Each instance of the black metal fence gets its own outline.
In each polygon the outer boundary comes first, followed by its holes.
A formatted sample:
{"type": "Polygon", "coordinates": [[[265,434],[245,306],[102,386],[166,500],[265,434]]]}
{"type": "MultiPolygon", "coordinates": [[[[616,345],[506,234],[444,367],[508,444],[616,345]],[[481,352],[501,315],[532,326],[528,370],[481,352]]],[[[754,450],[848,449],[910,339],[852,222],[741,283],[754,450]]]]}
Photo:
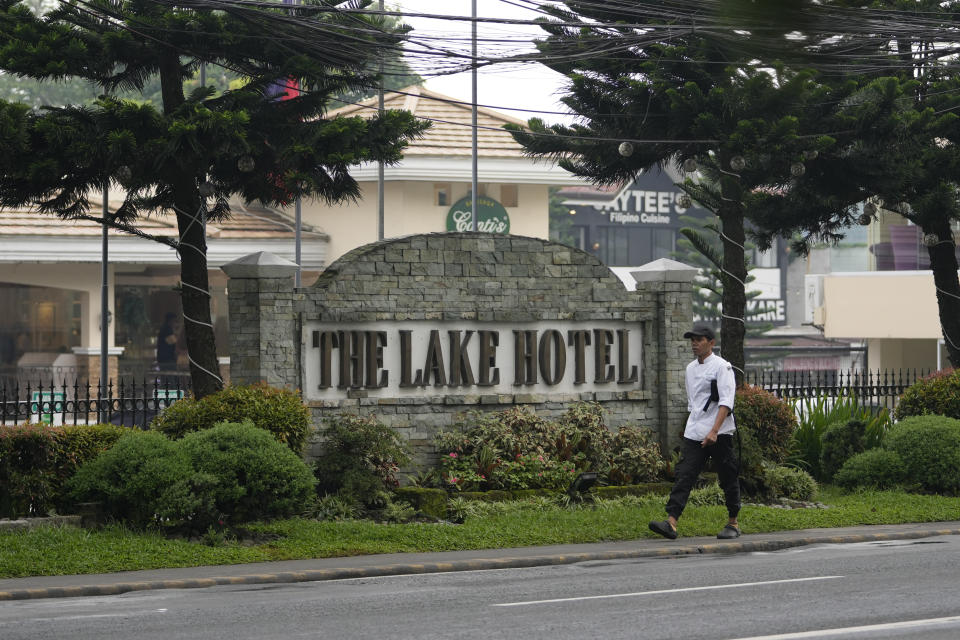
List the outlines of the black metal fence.
{"type": "Polygon", "coordinates": [[[0,425],[6,426],[24,423],[42,423],[58,425],[108,423],[146,428],[155,415],[177,400],[186,396],[189,390],[189,379],[177,375],[161,376],[138,381],[130,379],[121,379],[116,385],[111,380],[105,389],[76,381],[71,385],[64,381],[62,385],[45,384],[41,381],[23,384],[18,379],[11,384],[0,380],[0,425]]]}
{"type": "MultiPolygon", "coordinates": [[[[56,424],[87,424],[107,422],[145,428],[156,414],[189,392],[189,378],[175,374],[153,376],[139,381],[123,377],[116,386],[112,381],[103,389],[80,383],[55,385],[39,382],[22,384],[19,379],[8,380],[0,379],[0,425],[11,425],[26,422],[56,424]]],[[[745,377],[747,383],[763,388],[786,400],[855,398],[860,405],[894,410],[899,396],[907,389],[931,370],[904,369],[895,371],[748,371],[745,377]]],[[[805,408],[800,401],[796,409],[801,413],[805,408]]]]}
{"type": "Polygon", "coordinates": [[[910,386],[934,371],[917,369],[870,371],[866,370],[810,371],[770,371],[748,372],[744,379],[747,383],[760,387],[785,400],[797,400],[797,410],[802,414],[804,407],[803,399],[820,399],[835,400],[841,398],[854,398],[861,405],[877,409],[884,408],[892,412],[901,394],[910,386]]]}

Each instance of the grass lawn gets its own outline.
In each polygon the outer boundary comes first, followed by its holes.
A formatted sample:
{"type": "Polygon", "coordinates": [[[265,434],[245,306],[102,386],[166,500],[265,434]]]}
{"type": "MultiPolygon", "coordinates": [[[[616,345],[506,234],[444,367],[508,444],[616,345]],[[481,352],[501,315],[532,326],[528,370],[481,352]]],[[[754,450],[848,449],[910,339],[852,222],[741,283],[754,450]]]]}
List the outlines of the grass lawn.
{"type": "MultiPolygon", "coordinates": [[[[135,532],[116,525],[93,531],[71,527],[47,527],[21,532],[0,532],[0,578],[77,574],[400,552],[423,552],[625,540],[656,536],[647,529],[647,521],[663,518],[664,497],[605,501],[592,508],[564,509],[540,500],[478,506],[479,512],[467,517],[463,525],[437,524],[378,524],[367,521],[322,522],[298,518],[252,525],[248,529],[260,535],[261,543],[228,542],[216,546],[164,537],[161,533],[135,532]]],[[[739,517],[745,534],[809,528],[960,520],[960,498],[892,492],[866,492],[847,494],[825,487],[818,497],[829,509],[782,509],[760,506],[745,506],[739,517]]],[[[680,536],[715,535],[727,518],[723,506],[689,506],[680,523],[680,536]]]]}

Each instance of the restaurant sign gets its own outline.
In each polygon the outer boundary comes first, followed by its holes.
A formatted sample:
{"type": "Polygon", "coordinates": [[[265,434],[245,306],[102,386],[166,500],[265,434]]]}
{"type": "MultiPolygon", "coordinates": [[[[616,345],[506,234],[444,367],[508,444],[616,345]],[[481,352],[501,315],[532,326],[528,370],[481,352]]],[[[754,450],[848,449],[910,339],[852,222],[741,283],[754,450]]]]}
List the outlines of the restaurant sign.
{"type": "MultiPolygon", "coordinates": [[[[482,195],[477,201],[477,208],[478,218],[477,231],[483,232],[509,234],[510,230],[510,220],[506,209],[498,201],[482,195]]],[[[472,230],[472,197],[468,195],[455,203],[448,212],[446,222],[446,231],[468,232],[472,230]]]]}

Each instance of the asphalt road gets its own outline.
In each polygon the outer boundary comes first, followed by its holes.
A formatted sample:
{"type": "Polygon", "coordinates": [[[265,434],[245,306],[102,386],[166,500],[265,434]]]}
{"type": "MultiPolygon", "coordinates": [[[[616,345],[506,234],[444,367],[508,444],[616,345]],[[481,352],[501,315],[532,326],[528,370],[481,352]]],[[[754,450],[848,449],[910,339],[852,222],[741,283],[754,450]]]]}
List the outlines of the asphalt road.
{"type": "Polygon", "coordinates": [[[801,547],[780,552],[585,562],[562,566],[352,579],[291,584],[222,586],[207,589],[142,591],[122,595],[0,602],[0,638],[6,640],[59,638],[108,640],[193,638],[239,640],[258,638],[388,638],[393,639],[514,638],[555,640],[593,638],[721,640],[784,640],[804,638],[857,639],[893,638],[954,639],[960,637],[960,595],[955,574],[960,563],[960,535],[913,540],[801,547]]]}

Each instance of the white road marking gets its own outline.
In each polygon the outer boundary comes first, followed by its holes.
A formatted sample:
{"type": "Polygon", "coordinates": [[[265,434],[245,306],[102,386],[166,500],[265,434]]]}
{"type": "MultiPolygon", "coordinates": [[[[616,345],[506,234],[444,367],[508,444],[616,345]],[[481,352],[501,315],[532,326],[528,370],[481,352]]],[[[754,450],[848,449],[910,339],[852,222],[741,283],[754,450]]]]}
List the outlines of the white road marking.
{"type": "Polygon", "coordinates": [[[494,604],[490,606],[506,607],[589,600],[618,598],[702,591],[779,584],[826,580],[841,578],[845,576],[820,576],[814,577],[742,583],[696,587],[670,589],[631,593],[598,595],[518,602],[494,604]]]}
{"type": "Polygon", "coordinates": [[[759,636],[754,636],[747,638],[739,638],[733,640],[798,640],[808,638],[817,638],[835,635],[862,634],[891,630],[912,629],[960,623],[960,616],[947,617],[905,621],[872,625],[850,627],[818,630],[759,636]]]}
{"type": "Polygon", "coordinates": [[[6,626],[30,624],[41,622],[53,622],[111,618],[129,618],[159,613],[165,613],[168,609],[162,609],[145,610],[111,613],[100,613],[80,614],[32,618],[17,620],[0,621],[0,627],[6,626]]]}

